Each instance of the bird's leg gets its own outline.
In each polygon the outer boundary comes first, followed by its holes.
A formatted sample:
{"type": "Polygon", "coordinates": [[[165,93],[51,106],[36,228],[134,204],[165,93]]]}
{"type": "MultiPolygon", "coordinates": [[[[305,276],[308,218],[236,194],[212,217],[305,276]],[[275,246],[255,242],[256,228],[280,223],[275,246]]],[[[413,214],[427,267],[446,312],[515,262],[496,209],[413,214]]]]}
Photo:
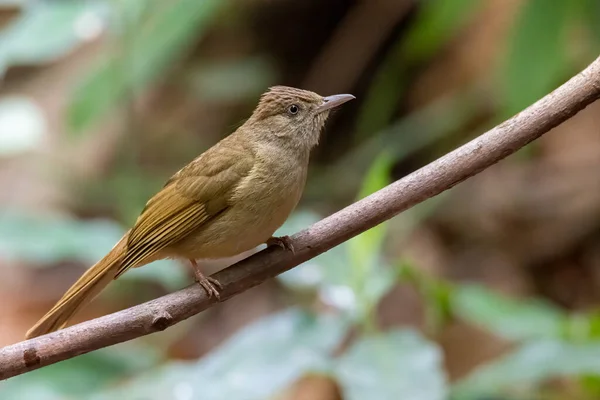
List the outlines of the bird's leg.
{"type": "Polygon", "coordinates": [[[201,269],[196,261],[190,258],[190,262],[194,271],[195,278],[198,283],[205,289],[209,297],[209,298],[213,296],[220,300],[220,294],[217,288],[223,289],[222,285],[219,281],[214,278],[205,276],[202,272],[201,269]]]}
{"type": "Polygon", "coordinates": [[[269,238],[266,242],[267,246],[278,246],[284,249],[284,250],[288,250],[293,254],[295,254],[295,250],[292,242],[290,237],[288,236],[283,236],[281,237],[273,237],[269,238]]]}

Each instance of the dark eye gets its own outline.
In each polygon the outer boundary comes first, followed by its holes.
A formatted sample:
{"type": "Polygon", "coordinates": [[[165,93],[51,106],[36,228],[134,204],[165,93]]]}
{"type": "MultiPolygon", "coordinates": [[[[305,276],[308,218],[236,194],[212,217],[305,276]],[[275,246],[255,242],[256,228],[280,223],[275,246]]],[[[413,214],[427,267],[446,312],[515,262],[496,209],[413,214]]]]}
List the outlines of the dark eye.
{"type": "Polygon", "coordinates": [[[299,110],[299,106],[295,104],[289,105],[288,112],[293,115],[297,114],[299,110]]]}

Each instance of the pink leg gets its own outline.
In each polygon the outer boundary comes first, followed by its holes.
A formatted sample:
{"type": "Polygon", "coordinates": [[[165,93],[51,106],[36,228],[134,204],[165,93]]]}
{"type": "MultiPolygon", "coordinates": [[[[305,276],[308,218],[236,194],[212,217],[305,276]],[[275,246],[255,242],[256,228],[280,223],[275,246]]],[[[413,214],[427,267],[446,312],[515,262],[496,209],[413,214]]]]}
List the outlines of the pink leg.
{"type": "Polygon", "coordinates": [[[202,272],[196,261],[189,259],[190,262],[193,268],[195,276],[196,281],[205,289],[209,297],[209,298],[213,296],[220,300],[220,294],[217,288],[221,289],[223,288],[222,284],[215,279],[210,277],[206,277],[202,272]]]}

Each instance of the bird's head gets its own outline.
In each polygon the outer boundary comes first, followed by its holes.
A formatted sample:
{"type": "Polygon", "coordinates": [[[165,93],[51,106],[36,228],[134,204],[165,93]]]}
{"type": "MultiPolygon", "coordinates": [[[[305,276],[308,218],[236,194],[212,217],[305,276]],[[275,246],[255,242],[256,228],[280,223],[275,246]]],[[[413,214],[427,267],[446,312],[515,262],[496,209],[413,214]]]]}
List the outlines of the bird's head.
{"type": "Polygon", "coordinates": [[[266,139],[270,141],[287,142],[295,147],[299,146],[311,148],[318,144],[320,133],[331,110],[350,100],[354,99],[354,95],[344,94],[323,97],[314,92],[283,86],[275,86],[262,95],[258,105],[249,121],[263,135],[267,135],[266,139]]]}

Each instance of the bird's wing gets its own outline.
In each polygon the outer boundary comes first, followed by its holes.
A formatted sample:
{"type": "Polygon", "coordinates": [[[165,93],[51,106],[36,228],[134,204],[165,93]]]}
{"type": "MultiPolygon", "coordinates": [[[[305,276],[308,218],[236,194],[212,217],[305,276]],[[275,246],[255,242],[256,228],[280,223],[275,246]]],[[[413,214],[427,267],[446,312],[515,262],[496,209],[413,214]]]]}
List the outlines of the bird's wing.
{"type": "Polygon", "coordinates": [[[241,179],[248,175],[254,164],[253,154],[251,150],[239,143],[221,142],[204,153],[177,173],[167,182],[162,190],[149,200],[128,236],[126,253],[115,279],[131,267],[144,262],[164,248],[181,240],[221,213],[226,211],[230,204],[231,196],[241,179]]]}

